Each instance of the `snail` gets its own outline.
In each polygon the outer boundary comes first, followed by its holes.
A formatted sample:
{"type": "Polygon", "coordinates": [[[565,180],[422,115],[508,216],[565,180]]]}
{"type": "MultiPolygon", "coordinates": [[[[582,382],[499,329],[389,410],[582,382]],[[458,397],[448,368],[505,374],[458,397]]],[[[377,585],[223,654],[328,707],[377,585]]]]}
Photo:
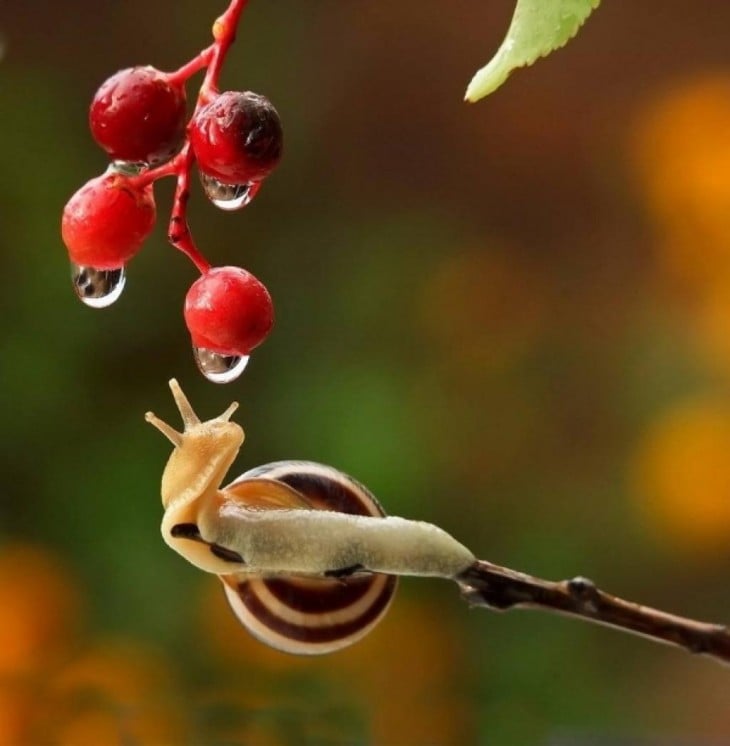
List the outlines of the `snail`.
{"type": "Polygon", "coordinates": [[[281,461],[250,469],[225,487],[220,487],[244,440],[244,430],[230,419],[238,405],[234,402],[219,416],[203,422],[198,418],[175,378],[168,382],[185,427],[181,433],[148,411],[145,418],[175,446],[162,475],[161,493],[164,512],[161,529],[165,543],[201,570],[218,575],[233,611],[245,628],[261,641],[284,652],[311,655],[333,652],[360,640],[385,616],[396,589],[398,575],[410,575],[456,579],[476,562],[472,552],[433,524],[385,515],[381,505],[366,487],[330,466],[304,461],[281,461]]]}
{"type": "Polygon", "coordinates": [[[710,624],[670,614],[605,593],[581,575],[565,581],[549,581],[479,559],[442,529],[429,523],[388,516],[367,488],[330,466],[304,461],[280,461],[251,469],[225,487],[220,487],[244,440],[243,428],[230,420],[238,405],[234,402],[219,416],[201,423],[176,380],[168,382],[185,427],[181,433],[149,411],[145,417],[175,446],[162,475],[161,493],[164,512],[161,530],[166,543],[199,569],[219,576],[233,611],[243,626],[262,642],[287,653],[313,655],[337,651],[361,639],[383,618],[394,596],[398,575],[441,577],[456,582],[464,599],[471,605],[502,611],[514,608],[541,609],[607,625],[730,662],[730,634],[725,626],[710,624]]]}

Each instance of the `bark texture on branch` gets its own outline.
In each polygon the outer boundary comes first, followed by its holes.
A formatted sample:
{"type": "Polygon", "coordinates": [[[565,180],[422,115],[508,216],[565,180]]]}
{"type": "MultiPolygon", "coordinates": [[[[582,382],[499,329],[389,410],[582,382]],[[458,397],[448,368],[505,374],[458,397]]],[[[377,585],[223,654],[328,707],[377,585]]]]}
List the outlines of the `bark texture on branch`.
{"type": "Polygon", "coordinates": [[[598,589],[592,581],[581,576],[562,581],[548,581],[493,564],[483,560],[478,560],[455,578],[466,601],[472,605],[503,611],[513,608],[533,608],[577,617],[680,647],[690,652],[707,656],[724,663],[730,663],[730,634],[726,626],[702,622],[667,613],[650,607],[624,600],[598,589]]]}

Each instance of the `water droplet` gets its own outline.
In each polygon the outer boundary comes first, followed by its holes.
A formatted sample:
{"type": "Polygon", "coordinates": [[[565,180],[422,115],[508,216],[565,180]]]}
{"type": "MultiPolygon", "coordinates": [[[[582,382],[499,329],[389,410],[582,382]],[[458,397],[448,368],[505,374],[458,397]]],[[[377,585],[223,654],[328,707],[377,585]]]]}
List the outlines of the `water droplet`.
{"type": "Polygon", "coordinates": [[[84,304],[93,308],[104,308],[114,303],[120,296],[124,288],[126,280],[124,267],[114,269],[104,270],[86,266],[77,265],[72,263],[71,267],[72,273],[72,281],[75,293],[84,304]]]}
{"type": "Polygon", "coordinates": [[[111,162],[107,168],[107,173],[116,173],[130,177],[138,175],[148,168],[148,164],[144,162],[139,162],[116,160],[111,162]]]}
{"type": "Polygon", "coordinates": [[[238,210],[249,204],[259,189],[260,182],[252,182],[245,184],[232,185],[223,183],[211,176],[201,173],[200,178],[205,194],[216,207],[228,211],[238,210]]]}
{"type": "Polygon", "coordinates": [[[202,374],[210,381],[216,383],[227,383],[233,381],[241,375],[247,366],[250,356],[223,355],[204,348],[193,347],[193,351],[196,363],[202,374]]]}

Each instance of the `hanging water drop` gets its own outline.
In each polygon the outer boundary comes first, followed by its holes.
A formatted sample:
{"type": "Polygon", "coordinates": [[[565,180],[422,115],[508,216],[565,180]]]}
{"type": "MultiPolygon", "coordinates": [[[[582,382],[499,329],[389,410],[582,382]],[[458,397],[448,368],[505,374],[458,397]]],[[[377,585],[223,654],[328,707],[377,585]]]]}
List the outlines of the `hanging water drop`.
{"type": "Polygon", "coordinates": [[[223,210],[232,211],[240,209],[249,204],[260,187],[260,182],[250,182],[246,184],[231,185],[223,183],[211,176],[201,173],[200,178],[205,194],[215,206],[223,210]]]}
{"type": "Polygon", "coordinates": [[[73,289],[80,300],[86,305],[93,308],[104,308],[114,303],[120,296],[125,286],[126,278],[124,267],[105,270],[78,265],[71,263],[73,289]]]}
{"type": "Polygon", "coordinates": [[[204,348],[193,347],[194,358],[201,373],[210,381],[216,383],[227,383],[233,381],[241,375],[247,366],[251,356],[223,355],[204,348]]]}

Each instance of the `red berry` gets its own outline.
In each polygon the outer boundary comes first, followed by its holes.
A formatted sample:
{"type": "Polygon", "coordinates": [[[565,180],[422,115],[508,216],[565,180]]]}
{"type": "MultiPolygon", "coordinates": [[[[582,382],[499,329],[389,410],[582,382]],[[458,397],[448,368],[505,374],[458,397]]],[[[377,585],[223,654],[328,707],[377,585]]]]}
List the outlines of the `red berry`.
{"type": "Polygon", "coordinates": [[[263,180],[273,169],[281,157],[283,134],[279,116],[272,104],[263,96],[250,92],[227,91],[219,95],[197,113],[190,126],[189,135],[191,144],[202,173],[215,178],[226,184],[244,184],[263,180]]]}
{"type": "Polygon", "coordinates": [[[108,173],[90,180],[73,195],[65,206],[62,217],[62,237],[73,263],[98,269],[113,269],[121,267],[139,250],[154,226],[156,215],[156,210],[152,186],[137,187],[129,178],[117,173],[108,173]]]}
{"type": "Polygon", "coordinates": [[[185,90],[183,86],[170,84],[168,75],[148,66],[124,69],[107,79],[100,87],[94,97],[89,112],[89,119],[92,135],[97,142],[113,159],[154,164],[169,159],[179,148],[185,136],[186,110],[185,90]]]}
{"type": "Polygon", "coordinates": [[[210,269],[194,282],[186,296],[184,308],[185,322],[191,334],[193,347],[206,349],[219,354],[243,356],[247,355],[266,338],[273,325],[273,307],[271,298],[266,288],[255,276],[240,267],[227,266],[210,269]]]}

